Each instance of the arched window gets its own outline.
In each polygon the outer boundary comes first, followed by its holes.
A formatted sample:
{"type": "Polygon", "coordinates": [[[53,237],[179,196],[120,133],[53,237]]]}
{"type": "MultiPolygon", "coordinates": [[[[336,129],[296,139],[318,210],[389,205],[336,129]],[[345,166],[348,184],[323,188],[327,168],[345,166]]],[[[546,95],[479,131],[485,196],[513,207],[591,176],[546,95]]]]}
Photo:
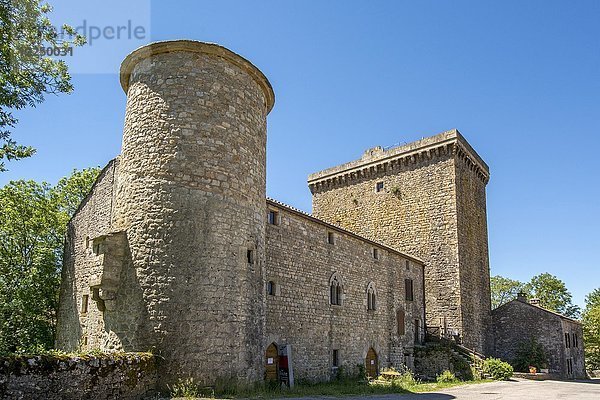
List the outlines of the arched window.
{"type": "Polygon", "coordinates": [[[330,304],[335,305],[342,305],[343,291],[343,283],[341,277],[338,273],[334,273],[330,279],[330,304]]]}
{"type": "Polygon", "coordinates": [[[373,282],[370,282],[367,287],[367,309],[370,310],[376,310],[376,293],[375,289],[374,284],[373,282]]]}

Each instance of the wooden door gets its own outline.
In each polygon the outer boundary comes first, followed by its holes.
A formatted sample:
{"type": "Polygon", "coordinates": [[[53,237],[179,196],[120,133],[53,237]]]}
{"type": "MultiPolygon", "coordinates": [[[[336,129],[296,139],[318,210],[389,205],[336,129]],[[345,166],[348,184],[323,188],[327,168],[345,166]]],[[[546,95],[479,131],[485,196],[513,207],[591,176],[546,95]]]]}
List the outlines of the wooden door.
{"type": "Polygon", "coordinates": [[[369,348],[365,361],[365,369],[366,373],[369,378],[376,378],[378,373],[378,359],[377,354],[374,350],[373,348],[369,348]]]}
{"type": "Polygon", "coordinates": [[[277,381],[278,379],[279,357],[277,344],[273,343],[268,346],[266,350],[265,367],[265,381],[277,381]]]}

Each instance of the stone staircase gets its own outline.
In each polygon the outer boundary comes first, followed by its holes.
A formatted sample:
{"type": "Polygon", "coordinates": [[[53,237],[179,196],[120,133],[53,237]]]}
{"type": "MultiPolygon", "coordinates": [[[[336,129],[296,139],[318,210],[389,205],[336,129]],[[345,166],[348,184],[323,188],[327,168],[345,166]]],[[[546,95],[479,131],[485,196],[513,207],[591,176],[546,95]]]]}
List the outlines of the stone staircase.
{"type": "Polygon", "coordinates": [[[489,374],[484,373],[483,368],[483,364],[486,357],[482,354],[476,352],[461,345],[454,343],[450,343],[450,350],[453,355],[464,360],[479,374],[478,378],[482,379],[486,379],[491,378],[489,374]]]}

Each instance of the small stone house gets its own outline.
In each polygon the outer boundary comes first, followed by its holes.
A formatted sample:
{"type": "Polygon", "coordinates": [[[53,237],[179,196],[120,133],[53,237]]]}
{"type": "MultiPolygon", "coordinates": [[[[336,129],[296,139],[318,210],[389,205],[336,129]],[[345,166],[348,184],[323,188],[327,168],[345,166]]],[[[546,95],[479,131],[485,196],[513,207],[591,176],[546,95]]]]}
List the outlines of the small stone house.
{"type": "Polygon", "coordinates": [[[580,322],[541,307],[538,301],[533,299],[529,303],[524,295],[519,295],[518,298],[492,310],[493,335],[495,342],[495,356],[510,362],[515,359],[518,350],[522,343],[534,339],[542,345],[548,357],[548,365],[549,373],[561,378],[572,379],[580,379],[585,378],[584,353],[582,324],[580,322]]]}

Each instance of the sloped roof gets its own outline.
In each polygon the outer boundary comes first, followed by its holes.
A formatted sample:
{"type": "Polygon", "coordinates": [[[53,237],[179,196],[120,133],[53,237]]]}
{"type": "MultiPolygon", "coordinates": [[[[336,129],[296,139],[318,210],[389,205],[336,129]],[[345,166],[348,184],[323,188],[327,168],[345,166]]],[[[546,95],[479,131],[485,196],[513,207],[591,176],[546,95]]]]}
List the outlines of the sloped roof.
{"type": "Polygon", "coordinates": [[[516,302],[518,304],[523,304],[533,308],[533,309],[542,311],[553,315],[577,324],[582,324],[582,322],[566,316],[562,314],[549,310],[540,306],[530,304],[529,302],[521,301],[517,299],[514,299],[509,302],[502,305],[492,310],[492,313],[509,305],[516,302]]]}

